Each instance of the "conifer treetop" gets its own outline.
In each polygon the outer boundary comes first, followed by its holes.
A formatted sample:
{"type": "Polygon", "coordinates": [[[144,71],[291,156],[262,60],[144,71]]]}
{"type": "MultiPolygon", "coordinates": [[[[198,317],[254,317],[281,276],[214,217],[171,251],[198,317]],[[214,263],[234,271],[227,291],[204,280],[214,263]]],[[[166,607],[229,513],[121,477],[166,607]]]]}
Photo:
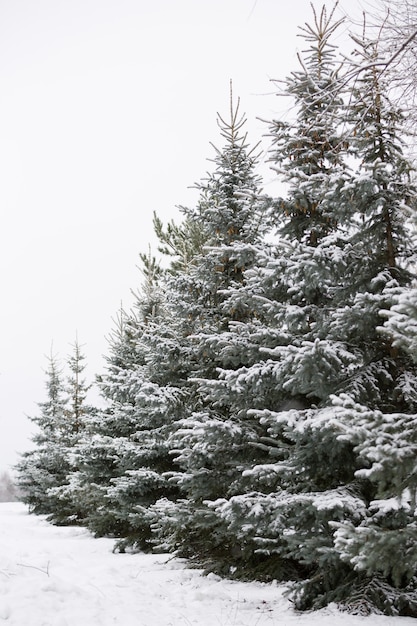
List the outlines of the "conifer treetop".
{"type": "Polygon", "coordinates": [[[334,206],[328,205],[329,192],[343,181],[347,168],[343,151],[344,145],[341,132],[341,122],[343,114],[342,84],[339,77],[340,63],[336,55],[337,47],[330,41],[344,19],[334,20],[336,5],[329,14],[324,6],[319,15],[313,7],[313,23],[300,28],[300,34],[310,46],[298,57],[301,68],[291,73],[284,83],[284,95],[290,96],[294,103],[295,121],[284,122],[280,120],[274,120],[271,125],[272,146],[271,155],[272,167],[289,187],[289,198],[280,201],[278,215],[284,218],[284,225],[281,229],[282,233],[312,246],[317,246],[321,239],[334,230],[341,215],[336,215],[334,206]]]}
{"type": "Polygon", "coordinates": [[[325,63],[334,60],[334,53],[337,49],[337,46],[331,43],[332,36],[344,21],[343,17],[338,20],[334,20],[334,15],[338,5],[337,0],[329,14],[326,6],[324,4],[319,15],[312,2],[310,4],[313,12],[314,26],[307,22],[302,26],[298,27],[301,32],[296,35],[300,37],[311,44],[309,50],[304,52],[309,52],[309,59],[305,65],[302,57],[298,52],[297,57],[303,69],[312,68],[317,72],[317,77],[320,78],[322,69],[325,63]]]}
{"type": "MultiPolygon", "coordinates": [[[[230,78],[229,104],[230,122],[225,121],[221,114],[217,111],[217,124],[220,130],[220,135],[226,142],[231,154],[234,154],[237,163],[230,161],[230,167],[238,163],[238,158],[244,152],[246,158],[253,156],[255,163],[258,157],[253,155],[261,143],[259,142],[250,149],[247,142],[247,132],[240,134],[247,121],[246,114],[240,114],[240,97],[237,98],[237,102],[235,107],[233,100],[233,84],[230,78]]],[[[210,143],[220,158],[224,155],[224,151],[217,148],[213,142],[210,143]]]]}

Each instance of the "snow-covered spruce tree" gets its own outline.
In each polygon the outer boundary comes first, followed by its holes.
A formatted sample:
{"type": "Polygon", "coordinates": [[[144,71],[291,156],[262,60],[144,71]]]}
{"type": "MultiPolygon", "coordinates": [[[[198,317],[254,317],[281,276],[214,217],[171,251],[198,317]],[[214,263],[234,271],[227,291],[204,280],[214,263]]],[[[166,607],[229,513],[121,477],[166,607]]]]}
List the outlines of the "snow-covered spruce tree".
{"type": "Polygon", "coordinates": [[[330,567],[333,554],[322,554],[323,547],[332,544],[332,533],[327,524],[332,515],[343,516],[353,505],[352,499],[334,511],[317,510],[314,506],[317,491],[333,491],[353,477],[354,459],[350,446],[330,444],[331,434],[305,432],[305,411],[325,403],[335,387],[348,378],[358,359],[339,339],[327,337],[328,319],[333,306],[333,293],[340,276],[342,258],[348,235],[343,225],[347,209],[342,191],[350,175],[345,162],[345,145],[340,131],[343,106],[337,69],[339,62],[331,39],[339,24],[323,9],[320,15],[314,13],[314,24],[301,29],[310,47],[300,61],[301,68],[287,79],[285,93],[293,97],[295,115],[292,123],[273,122],[271,126],[273,165],[288,188],[288,195],[272,204],[279,237],[273,253],[264,259],[263,265],[246,272],[246,292],[257,315],[258,325],[249,331],[253,342],[258,341],[258,354],[252,363],[236,369],[223,370],[220,375],[229,398],[245,407],[246,414],[257,419],[268,432],[251,443],[263,453],[262,461],[244,471],[240,484],[241,492],[229,498],[219,499],[210,505],[224,521],[245,555],[246,563],[272,578],[302,576],[315,571],[319,560],[329,568],[329,577],[335,573],[330,567]]]}
{"type": "Polygon", "coordinates": [[[352,240],[347,276],[347,281],[352,292],[349,308],[339,312],[335,323],[350,330],[348,340],[363,351],[363,365],[344,390],[348,394],[337,401],[345,410],[340,419],[351,428],[341,437],[354,445],[358,457],[356,477],[368,485],[369,498],[365,500],[366,508],[358,523],[346,520],[336,525],[335,545],[341,556],[365,581],[360,589],[354,589],[352,602],[356,603],[379,590],[373,604],[388,614],[411,614],[417,617],[417,552],[414,547],[417,539],[415,497],[417,485],[414,466],[417,441],[417,372],[413,351],[413,325],[409,326],[409,337],[400,324],[403,336],[400,342],[394,320],[404,320],[398,316],[404,309],[404,294],[413,295],[409,268],[415,264],[416,240],[409,215],[416,202],[416,191],[410,179],[411,167],[403,155],[401,139],[402,117],[386,96],[388,90],[377,70],[378,46],[365,38],[356,40],[359,58],[366,69],[355,84],[350,111],[355,134],[353,145],[361,161],[359,169],[348,188],[352,202],[358,212],[360,228],[352,240]],[[380,332],[381,313],[388,317],[387,332],[380,332]]]}
{"type": "Polygon", "coordinates": [[[32,436],[33,449],[22,454],[20,462],[16,465],[17,479],[17,484],[21,494],[22,501],[29,505],[30,511],[36,514],[54,514],[56,506],[56,498],[50,496],[50,489],[62,485],[65,481],[69,466],[63,453],[63,439],[67,415],[67,406],[68,402],[62,377],[62,371],[56,357],[51,354],[48,360],[48,368],[46,372],[46,380],[47,400],[39,404],[39,415],[30,418],[37,428],[37,432],[32,436]]]}
{"type": "Polygon", "coordinates": [[[86,513],[86,504],[72,491],[73,478],[78,470],[76,449],[79,443],[84,439],[89,428],[90,422],[95,417],[96,408],[87,403],[87,396],[91,387],[83,376],[86,365],[86,358],[79,343],[77,337],[72,347],[72,352],[67,359],[67,365],[69,372],[66,381],[65,389],[67,400],[65,430],[61,435],[62,453],[62,459],[65,464],[67,473],[63,483],[49,490],[48,495],[54,499],[54,509],[49,518],[53,523],[62,525],[66,524],[83,523],[86,513]]]}
{"type": "MultiPolygon", "coordinates": [[[[114,452],[113,439],[121,435],[121,431],[128,432],[129,425],[112,419],[113,413],[111,407],[110,386],[114,391],[118,382],[118,400],[122,402],[127,400],[128,391],[124,381],[124,372],[134,368],[134,364],[137,359],[135,348],[134,318],[130,320],[128,332],[127,327],[128,314],[121,308],[115,321],[115,326],[108,338],[109,354],[106,358],[107,364],[106,380],[107,384],[103,391],[103,395],[109,404],[109,408],[100,408],[89,423],[83,438],[79,442],[74,450],[75,460],[78,470],[72,473],[69,488],[72,497],[82,504],[84,511],[84,523],[98,536],[109,534],[119,536],[118,525],[112,513],[108,509],[105,497],[107,488],[115,474],[114,452]]],[[[98,376],[98,386],[103,384],[103,376],[98,376]]]]}
{"type": "Polygon", "coordinates": [[[89,430],[88,437],[78,448],[79,470],[74,482],[74,488],[82,499],[88,503],[87,525],[97,535],[111,535],[119,538],[117,549],[124,550],[127,546],[144,549],[149,547],[151,515],[148,507],[161,497],[177,498],[178,488],[167,481],[167,475],[173,469],[167,441],[178,401],[176,389],[167,385],[161,386],[152,379],[152,367],[150,363],[147,337],[157,334],[165,327],[162,292],[158,284],[160,269],[153,258],[142,255],[144,281],[142,289],[138,291],[132,312],[128,314],[122,311],[115,331],[109,343],[110,353],[107,359],[107,371],[99,377],[99,386],[108,407],[98,413],[89,430]]]}
{"type": "Polygon", "coordinates": [[[34,449],[23,454],[20,462],[17,466],[18,476],[18,486],[22,493],[22,499],[35,514],[49,514],[49,520],[57,524],[77,523],[84,515],[79,502],[71,497],[68,487],[71,475],[75,471],[73,459],[74,450],[82,435],[88,421],[94,412],[94,408],[86,404],[86,395],[89,387],[81,376],[85,367],[84,363],[85,357],[77,340],[73,347],[73,354],[69,356],[67,362],[70,372],[66,381],[56,357],[50,356],[47,374],[47,401],[39,404],[41,415],[31,418],[39,430],[33,437],[34,449]]]}
{"type": "MultiPolygon", "coordinates": [[[[409,166],[400,152],[399,116],[382,97],[384,90],[374,92],[375,101],[365,99],[359,82],[349,109],[349,120],[353,128],[348,155],[354,155],[359,171],[349,173],[341,160],[346,144],[335,132],[339,120],[336,108],[338,83],[331,69],[332,51],[328,36],[332,31],[324,10],[307,34],[313,44],[303,72],[293,75],[288,90],[297,98],[300,115],[291,129],[274,124],[274,145],[281,149],[274,157],[285,180],[290,183],[288,198],[276,204],[287,214],[283,232],[288,242],[288,251],[261,271],[254,274],[265,314],[269,311],[277,347],[265,349],[265,360],[253,366],[221,374],[232,396],[244,391],[261,423],[269,429],[269,438],[258,442],[271,452],[269,461],[244,472],[244,477],[252,483],[252,491],[212,503],[213,508],[225,520],[239,541],[263,554],[274,578],[293,564],[294,572],[308,578],[297,590],[295,598],[299,608],[318,606],[335,599],[346,600],[362,577],[386,576],[386,585],[399,583],[397,572],[393,580],[389,570],[393,564],[388,552],[373,550],[367,564],[356,552],[368,520],[382,511],[373,502],[384,477],[368,471],[378,436],[383,434],[376,426],[382,415],[395,410],[410,412],[398,428],[413,422],[415,378],[413,365],[378,332],[380,309],[391,307],[398,289],[410,279],[405,269],[412,242],[406,228],[404,208],[414,201],[414,192],[408,176],[409,166]],[[374,437],[364,441],[364,415],[373,415],[368,427],[374,437]],[[368,405],[354,418],[351,403],[360,402],[368,405]],[[345,543],[349,530],[353,533],[351,559],[345,543]],[[255,395],[266,398],[264,410],[258,410],[255,395]],[[334,526],[343,523],[335,535],[334,526]]],[[[392,471],[390,481],[403,480],[409,469],[405,461],[400,471],[392,471]]],[[[388,611],[393,594],[384,599],[381,592],[380,608],[388,611]]],[[[405,573],[413,569],[408,565],[399,568],[405,573]]],[[[370,76],[366,78],[369,93],[370,76]]]]}
{"type": "Polygon", "coordinates": [[[223,523],[207,505],[207,501],[235,493],[235,482],[244,468],[259,459],[259,451],[248,443],[259,438],[259,421],[247,417],[242,406],[232,406],[218,378],[219,368],[242,366],[253,359],[243,334],[231,328],[243,327],[253,319],[250,303],[238,295],[245,282],[244,273],[257,263],[263,237],[268,226],[267,213],[268,199],[262,195],[256,169],[257,163],[256,148],[250,149],[244,129],[245,117],[239,114],[239,102],[234,106],[231,95],[229,122],[218,116],[220,131],[225,144],[222,149],[216,149],[214,172],[199,185],[200,198],[195,210],[183,209],[188,222],[202,224],[204,245],[200,253],[195,255],[186,272],[176,274],[168,282],[168,294],[172,315],[184,321],[183,344],[189,352],[186,386],[187,396],[183,406],[184,415],[171,439],[176,451],[175,459],[181,470],[175,478],[186,496],[174,503],[161,501],[154,506],[158,519],[153,528],[163,546],[216,567],[231,561],[234,544],[223,523]]]}

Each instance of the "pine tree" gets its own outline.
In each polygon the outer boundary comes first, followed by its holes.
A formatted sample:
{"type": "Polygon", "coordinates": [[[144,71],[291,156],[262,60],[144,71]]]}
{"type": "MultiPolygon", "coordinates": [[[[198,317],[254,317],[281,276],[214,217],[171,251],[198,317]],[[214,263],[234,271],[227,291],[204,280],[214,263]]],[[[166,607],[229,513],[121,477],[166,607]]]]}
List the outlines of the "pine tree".
{"type": "Polygon", "coordinates": [[[214,170],[199,186],[200,198],[195,210],[185,210],[187,222],[201,224],[204,245],[185,272],[179,273],[168,282],[169,301],[175,317],[183,320],[182,348],[188,351],[188,371],[185,379],[187,395],[183,407],[183,416],[171,438],[180,470],[175,478],[186,496],[174,503],[160,500],[154,507],[158,518],[153,527],[165,549],[179,549],[181,554],[206,561],[221,563],[233,547],[223,525],[207,505],[207,500],[234,493],[234,484],[248,461],[253,462],[258,453],[247,442],[257,437],[256,423],[240,414],[229,401],[218,378],[219,367],[238,367],[248,360],[244,347],[239,345],[239,334],[232,327],[243,326],[254,317],[247,301],[239,296],[245,281],[245,272],[256,264],[268,223],[267,217],[268,199],[261,193],[260,180],[256,173],[257,158],[256,149],[248,146],[246,134],[243,129],[247,118],[239,113],[239,100],[234,107],[231,93],[230,106],[230,122],[218,115],[221,136],[225,143],[223,149],[215,149],[214,170]]]}
{"type": "Polygon", "coordinates": [[[52,353],[48,360],[48,368],[46,372],[46,380],[47,400],[38,404],[40,411],[38,416],[30,418],[37,427],[37,431],[32,439],[35,448],[23,454],[22,458],[16,467],[18,477],[17,483],[22,496],[22,501],[29,505],[30,511],[37,514],[53,514],[55,510],[55,499],[50,497],[50,489],[62,485],[65,480],[69,467],[62,453],[62,439],[65,432],[67,409],[67,400],[59,362],[52,353]]]}
{"type": "Polygon", "coordinates": [[[74,480],[77,475],[78,469],[77,457],[76,453],[78,444],[86,437],[91,421],[94,417],[96,409],[87,403],[87,396],[91,387],[82,376],[86,366],[85,362],[86,358],[79,343],[77,337],[72,347],[72,352],[67,359],[69,374],[66,380],[65,390],[67,398],[67,402],[65,432],[62,433],[61,442],[62,449],[61,454],[66,466],[66,476],[64,481],[58,486],[48,491],[49,496],[54,498],[54,509],[49,518],[53,523],[63,525],[83,522],[86,514],[86,505],[73,488],[74,480]]]}
{"type": "Polygon", "coordinates": [[[74,451],[76,470],[72,474],[69,488],[72,498],[82,504],[84,515],[83,522],[97,535],[109,534],[119,536],[118,525],[105,500],[107,488],[115,474],[114,448],[113,439],[129,432],[130,424],[113,418],[111,402],[123,403],[129,401],[130,396],[125,374],[133,368],[136,360],[133,319],[128,332],[127,327],[128,315],[122,308],[115,321],[115,327],[109,337],[109,355],[106,359],[108,366],[107,376],[97,376],[97,382],[109,406],[99,409],[88,425],[83,437],[78,443],[74,451]]]}
{"type": "Polygon", "coordinates": [[[261,453],[259,462],[243,471],[239,494],[213,502],[212,507],[227,524],[230,532],[244,546],[246,565],[274,578],[303,575],[313,567],[323,546],[331,541],[331,531],[324,538],[317,537],[317,531],[326,521],[315,515],[312,503],[315,495],[300,495],[304,492],[324,489],[324,469],[319,462],[320,454],[331,471],[344,459],[346,468],[342,475],[337,471],[327,488],[336,488],[351,470],[352,458],[341,446],[326,450],[329,438],[305,433],[305,412],[324,402],[337,384],[347,376],[357,358],[341,342],[327,337],[326,323],[332,303],[332,290],[339,274],[341,257],[347,236],[340,226],[345,210],[341,191],[349,175],[343,153],[344,142],[340,129],[342,105],[336,52],[331,40],[339,24],[323,9],[320,15],[314,14],[314,25],[302,29],[310,46],[305,60],[300,58],[301,70],[291,75],[286,84],[286,94],[294,97],[296,116],[291,123],[272,122],[271,128],[273,165],[288,187],[288,195],[273,202],[273,215],[279,235],[276,245],[247,276],[246,294],[256,312],[257,325],[248,330],[252,345],[252,361],[235,370],[224,370],[221,374],[227,395],[243,405],[248,416],[259,421],[259,437],[250,443],[261,453]],[[309,438],[309,449],[304,445],[309,438]]]}
{"type": "Polygon", "coordinates": [[[168,482],[167,476],[172,470],[172,460],[169,454],[168,439],[178,400],[175,389],[168,386],[161,386],[152,377],[153,370],[148,339],[163,331],[165,324],[163,305],[163,293],[159,285],[161,270],[153,257],[142,255],[144,282],[141,289],[137,291],[134,306],[130,313],[121,311],[116,328],[109,342],[110,351],[107,361],[107,371],[99,377],[100,388],[107,405],[105,409],[98,413],[90,428],[88,439],[78,447],[79,470],[77,478],[77,490],[81,498],[89,504],[86,522],[89,528],[97,535],[111,535],[118,538],[117,549],[125,550],[127,546],[136,549],[149,549],[153,517],[148,508],[161,496],[175,498],[179,490],[168,482]]]}
{"type": "Polygon", "coordinates": [[[386,588],[380,595],[378,608],[387,612],[417,615],[417,595],[413,581],[417,570],[417,554],[412,547],[416,540],[414,515],[416,482],[413,467],[416,437],[416,367],[412,360],[413,326],[399,340],[394,321],[404,308],[404,293],[412,294],[410,262],[415,260],[416,242],[409,220],[410,211],[416,200],[416,191],[410,179],[411,167],[404,157],[401,142],[402,116],[385,95],[388,91],[376,69],[378,54],[377,43],[364,39],[357,39],[358,53],[366,69],[356,84],[351,109],[356,135],[354,145],[361,159],[358,175],[349,186],[352,202],[360,216],[360,228],[352,238],[348,278],[349,288],[356,290],[350,301],[351,306],[338,314],[337,323],[349,328],[349,337],[363,352],[363,365],[338,401],[344,408],[341,418],[351,429],[342,437],[355,446],[358,467],[355,476],[368,485],[368,498],[364,500],[366,508],[360,520],[338,522],[335,537],[335,545],[343,561],[371,580],[385,579],[386,588]],[[381,313],[388,317],[387,333],[380,332],[381,313]],[[357,261],[359,251],[362,259],[357,261]]]}
{"type": "Polygon", "coordinates": [[[78,523],[83,515],[79,503],[71,497],[69,486],[70,476],[75,472],[73,457],[74,452],[89,419],[94,412],[94,408],[85,404],[86,394],[89,388],[81,377],[84,367],[83,361],[85,359],[77,340],[73,347],[73,354],[67,359],[71,374],[66,384],[62,369],[56,357],[51,354],[47,373],[47,400],[39,404],[40,415],[30,419],[37,425],[37,431],[33,438],[34,448],[24,454],[16,469],[18,473],[18,487],[22,494],[22,500],[28,504],[31,511],[37,514],[47,514],[50,521],[57,524],[78,523]]]}

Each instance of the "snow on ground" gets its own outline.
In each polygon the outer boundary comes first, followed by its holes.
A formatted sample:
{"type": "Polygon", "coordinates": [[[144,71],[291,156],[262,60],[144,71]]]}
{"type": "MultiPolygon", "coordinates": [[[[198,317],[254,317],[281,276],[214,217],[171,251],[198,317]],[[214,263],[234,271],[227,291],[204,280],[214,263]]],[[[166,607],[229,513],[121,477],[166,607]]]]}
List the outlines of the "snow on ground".
{"type": "Polygon", "coordinates": [[[26,507],[19,503],[1,503],[0,508],[0,625],[11,626],[298,626],[409,626],[416,624],[412,618],[393,618],[377,616],[366,618],[339,613],[334,606],[316,613],[296,613],[284,595],[285,587],[277,584],[245,583],[223,580],[215,576],[203,576],[200,571],[187,569],[185,563],[168,555],[112,554],[113,541],[105,538],[94,539],[86,529],[70,527],[53,527],[42,518],[28,515],[26,507]]]}

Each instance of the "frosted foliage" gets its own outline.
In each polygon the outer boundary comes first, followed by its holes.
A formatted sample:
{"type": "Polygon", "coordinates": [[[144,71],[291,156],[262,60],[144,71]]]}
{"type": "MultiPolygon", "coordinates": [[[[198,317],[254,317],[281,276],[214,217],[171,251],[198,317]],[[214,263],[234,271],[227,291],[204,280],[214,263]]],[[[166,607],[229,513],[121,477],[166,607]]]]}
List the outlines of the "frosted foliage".
{"type": "Polygon", "coordinates": [[[404,349],[409,353],[413,360],[417,362],[417,289],[415,286],[403,292],[398,298],[397,303],[392,306],[390,310],[385,311],[381,311],[381,315],[388,319],[384,324],[383,330],[392,337],[393,345],[404,349]]]}
{"type": "Polygon", "coordinates": [[[342,559],[352,564],[356,570],[365,572],[370,575],[378,573],[386,577],[391,577],[395,585],[402,586],[411,580],[414,575],[417,563],[417,550],[416,546],[417,528],[416,522],[410,519],[409,525],[404,525],[404,520],[409,517],[405,511],[397,511],[396,517],[402,521],[401,527],[394,528],[382,528],[377,523],[365,522],[357,527],[349,523],[333,524],[336,529],[335,536],[335,545],[342,559]]]}
{"type": "Polygon", "coordinates": [[[282,386],[284,391],[289,391],[293,395],[300,394],[308,396],[312,395],[320,397],[327,397],[332,390],[339,371],[343,367],[347,376],[354,370],[354,366],[357,365],[357,359],[347,350],[343,344],[331,343],[317,339],[313,342],[304,341],[299,345],[295,345],[268,351],[268,353],[276,355],[279,360],[275,368],[275,376],[278,382],[285,381],[282,386]]]}

